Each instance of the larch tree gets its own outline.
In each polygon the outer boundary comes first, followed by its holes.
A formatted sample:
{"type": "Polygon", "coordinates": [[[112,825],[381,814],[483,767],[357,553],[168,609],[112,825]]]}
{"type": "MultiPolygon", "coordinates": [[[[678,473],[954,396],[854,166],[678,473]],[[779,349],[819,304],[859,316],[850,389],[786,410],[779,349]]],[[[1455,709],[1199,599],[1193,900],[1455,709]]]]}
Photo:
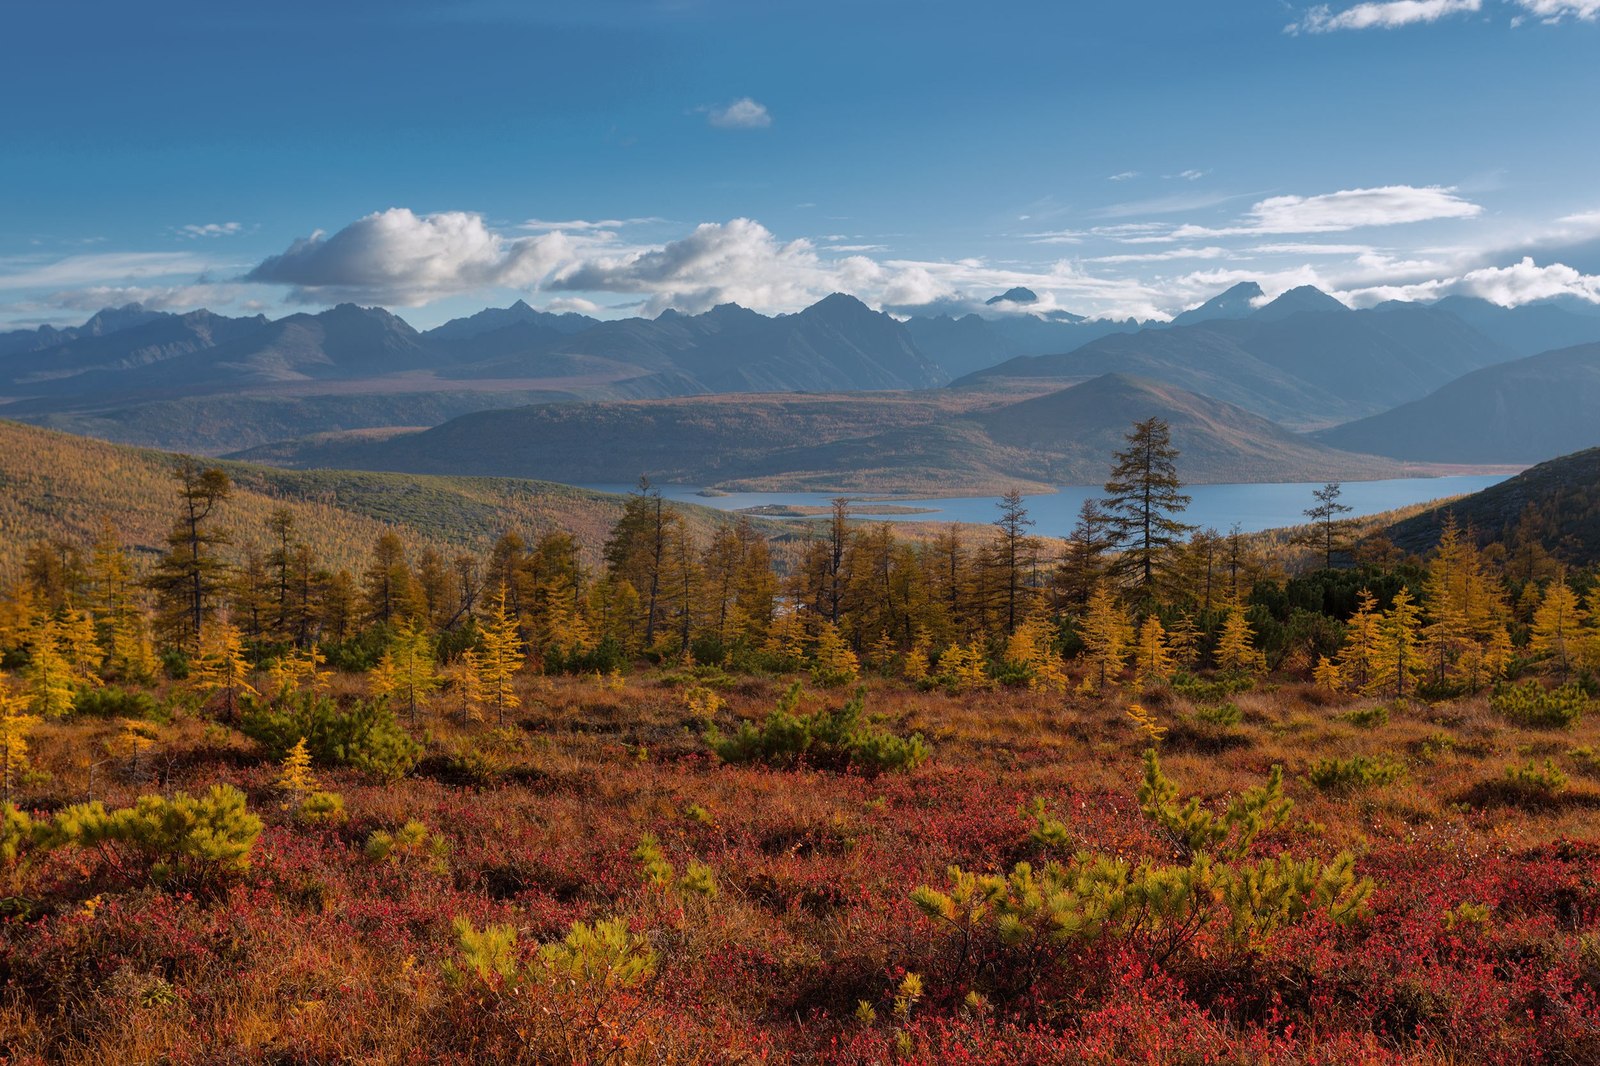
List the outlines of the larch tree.
{"type": "Polygon", "coordinates": [[[1089,666],[1084,685],[1084,691],[1102,691],[1115,681],[1125,667],[1131,635],[1131,624],[1124,609],[1103,581],[1095,586],[1078,627],[1078,634],[1085,647],[1084,654],[1089,666]]]}
{"type": "Polygon", "coordinates": [[[215,619],[203,630],[198,655],[191,673],[191,683],[207,701],[220,693],[227,716],[230,720],[237,714],[239,701],[243,696],[257,694],[250,683],[251,667],[244,655],[242,635],[237,627],[226,619],[215,619]]]}
{"type": "Polygon", "coordinates": [[[1382,639],[1382,618],[1376,597],[1364,587],[1358,594],[1357,609],[1347,622],[1344,642],[1335,662],[1344,684],[1357,691],[1368,692],[1373,689],[1378,678],[1382,639]]]}
{"type": "Polygon", "coordinates": [[[996,559],[1002,575],[1005,610],[1005,633],[1009,635],[1015,632],[1020,619],[1027,609],[1023,568],[1029,552],[1029,539],[1027,531],[1035,522],[1029,517],[1020,490],[1012,489],[1004,494],[998,504],[1001,514],[993,523],[997,531],[996,559]]]}
{"type": "Polygon", "coordinates": [[[410,722],[415,723],[420,704],[439,688],[440,682],[433,640],[425,628],[408,621],[402,624],[396,633],[387,655],[392,673],[392,686],[389,695],[405,704],[410,722]]]}
{"type": "Polygon", "coordinates": [[[1225,615],[1214,654],[1217,666],[1226,673],[1247,675],[1258,672],[1265,667],[1264,656],[1254,647],[1254,634],[1242,606],[1237,602],[1232,602],[1225,615]]]}
{"type": "Polygon", "coordinates": [[[7,804],[11,803],[14,789],[22,775],[26,772],[29,760],[28,735],[42,720],[37,716],[26,713],[28,702],[26,697],[13,692],[8,686],[0,681],[0,776],[3,780],[1,799],[7,804]]]}
{"type": "Polygon", "coordinates": [[[60,628],[53,620],[37,625],[32,635],[29,650],[29,661],[24,673],[32,711],[44,718],[62,718],[71,711],[78,686],[78,678],[71,662],[61,647],[60,628]]]}
{"type": "Polygon", "coordinates": [[[1313,490],[1314,504],[1302,513],[1310,520],[1310,531],[1301,542],[1311,544],[1324,554],[1324,565],[1328,568],[1333,568],[1335,553],[1344,549],[1344,540],[1348,525],[1342,516],[1352,511],[1351,507],[1340,502],[1343,486],[1338,482],[1328,482],[1320,489],[1313,490]]]}
{"type": "Polygon", "coordinates": [[[1135,653],[1136,675],[1141,689],[1170,682],[1175,666],[1174,657],[1168,646],[1167,635],[1159,617],[1153,613],[1143,620],[1139,627],[1135,653]]]}
{"type": "Polygon", "coordinates": [[[179,488],[179,513],[166,538],[167,550],[157,564],[149,582],[158,597],[158,616],[163,633],[176,642],[196,646],[212,608],[227,585],[227,567],[220,550],[231,538],[216,521],[218,509],[231,496],[231,484],[225,472],[216,468],[201,468],[193,459],[182,458],[173,472],[179,488]]]}
{"type": "Polygon", "coordinates": [[[1090,497],[1081,504],[1076,521],[1068,537],[1064,556],[1056,573],[1056,584],[1063,602],[1070,607],[1078,607],[1086,603],[1095,586],[1106,573],[1106,555],[1116,546],[1109,517],[1101,501],[1090,497]]]}
{"type": "Polygon", "coordinates": [[[497,724],[504,725],[506,712],[517,707],[520,701],[514,687],[514,677],[523,664],[522,644],[515,621],[509,612],[506,595],[502,593],[494,599],[481,625],[481,650],[477,656],[478,680],[482,700],[495,711],[497,724]]]}
{"type": "Polygon", "coordinates": [[[1564,677],[1569,673],[1574,655],[1582,636],[1582,614],[1577,597],[1566,580],[1566,573],[1562,569],[1548,585],[1534,613],[1530,637],[1530,647],[1534,654],[1551,659],[1564,677]]]}
{"type": "Polygon", "coordinates": [[[1379,652],[1376,679],[1377,687],[1391,690],[1397,699],[1404,698],[1425,666],[1421,656],[1419,627],[1420,611],[1407,588],[1402,586],[1395,594],[1380,626],[1379,652]]]}
{"type": "Polygon", "coordinates": [[[642,612],[642,642],[647,649],[654,646],[665,621],[666,600],[671,596],[666,574],[673,532],[682,520],[676,511],[668,507],[659,490],[652,486],[647,477],[641,477],[637,489],[626,497],[623,510],[604,547],[604,558],[612,580],[626,580],[637,591],[642,612]]]}
{"type": "Polygon", "coordinates": [[[1134,424],[1125,438],[1128,447],[1114,454],[1114,466],[1104,488],[1111,535],[1121,552],[1112,569],[1117,574],[1131,577],[1136,588],[1147,598],[1153,597],[1163,553],[1194,528],[1177,519],[1191,501],[1184,493],[1175,467],[1179,452],[1171,443],[1168,423],[1154,416],[1134,424]]]}

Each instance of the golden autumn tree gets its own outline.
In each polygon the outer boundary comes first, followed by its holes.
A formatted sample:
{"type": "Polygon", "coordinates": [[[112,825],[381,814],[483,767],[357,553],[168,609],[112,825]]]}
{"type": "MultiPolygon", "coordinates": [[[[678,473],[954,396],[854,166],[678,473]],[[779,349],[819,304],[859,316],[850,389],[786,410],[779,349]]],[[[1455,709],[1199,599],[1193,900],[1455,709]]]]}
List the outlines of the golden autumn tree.
{"type": "Polygon", "coordinates": [[[1412,689],[1417,678],[1426,668],[1420,649],[1421,640],[1419,630],[1420,611],[1407,588],[1403,587],[1393,596],[1390,610],[1384,614],[1379,630],[1378,654],[1372,688],[1391,691],[1396,698],[1403,698],[1412,689]]]}
{"type": "Polygon", "coordinates": [[[1547,586],[1534,613],[1530,636],[1530,650],[1537,656],[1551,659],[1564,678],[1569,671],[1582,638],[1582,614],[1577,596],[1568,585],[1564,569],[1547,586]]]}
{"type": "Polygon", "coordinates": [[[28,702],[27,698],[12,691],[9,687],[0,681],[0,796],[7,805],[11,802],[15,785],[28,768],[29,756],[28,736],[41,722],[40,717],[26,713],[28,702]]]}
{"type": "Polygon", "coordinates": [[[1367,692],[1371,690],[1378,675],[1378,665],[1382,635],[1382,618],[1377,599],[1368,589],[1363,588],[1358,595],[1357,609],[1347,622],[1344,642],[1334,662],[1343,684],[1358,692],[1367,692]]]}
{"type": "Polygon", "coordinates": [[[1135,652],[1135,666],[1138,685],[1141,689],[1170,682],[1175,668],[1174,657],[1168,646],[1167,635],[1159,617],[1152,613],[1140,624],[1135,652]]]}
{"type": "Polygon", "coordinates": [[[1078,629],[1078,635],[1085,647],[1084,656],[1089,668],[1081,687],[1084,692],[1098,692],[1115,683],[1125,666],[1133,629],[1125,610],[1104,582],[1098,582],[1091,593],[1078,629]]]}
{"type": "Polygon", "coordinates": [[[242,635],[229,620],[212,620],[202,631],[199,652],[191,672],[191,684],[204,700],[209,700],[220,694],[225,712],[230,719],[237,713],[239,700],[246,695],[253,695],[257,693],[250,683],[251,667],[244,655],[242,635]]]}
{"type": "Polygon", "coordinates": [[[1215,651],[1215,658],[1218,668],[1226,673],[1239,674],[1254,674],[1265,668],[1264,656],[1254,647],[1254,634],[1240,604],[1236,601],[1231,603],[1225,615],[1215,651]]]}
{"type": "Polygon", "coordinates": [[[481,626],[481,649],[476,658],[478,688],[483,702],[494,709],[497,723],[503,725],[506,712],[519,706],[520,700],[514,688],[514,679],[524,660],[521,640],[514,620],[508,612],[506,598],[503,592],[492,604],[481,626]]]}

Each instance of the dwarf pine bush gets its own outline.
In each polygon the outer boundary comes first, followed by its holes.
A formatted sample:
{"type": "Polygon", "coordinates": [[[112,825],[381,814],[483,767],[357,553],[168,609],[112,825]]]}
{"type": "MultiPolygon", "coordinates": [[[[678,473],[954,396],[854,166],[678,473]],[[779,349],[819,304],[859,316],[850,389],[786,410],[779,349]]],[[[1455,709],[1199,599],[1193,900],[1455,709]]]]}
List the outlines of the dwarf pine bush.
{"type": "Polygon", "coordinates": [[[455,919],[459,960],[445,963],[446,978],[457,985],[472,975],[483,981],[515,987],[528,983],[565,983],[595,991],[637,987],[654,975],[658,961],[645,936],[632,934],[624,920],[617,918],[574,923],[564,939],[544,945],[534,958],[525,960],[519,948],[517,932],[511,925],[491,924],[479,930],[464,916],[455,919]]]}
{"type": "Polygon", "coordinates": [[[442,869],[445,856],[448,852],[448,842],[442,837],[431,832],[425,824],[413,819],[408,821],[393,832],[378,830],[369,835],[364,850],[367,858],[375,862],[418,864],[437,870],[442,869]]]}
{"type": "Polygon", "coordinates": [[[1576,725],[1589,705],[1590,699],[1575,681],[1550,690],[1534,679],[1517,684],[1500,685],[1491,696],[1491,704],[1496,711],[1515,724],[1538,728],[1569,728],[1576,725]]]}
{"type": "Polygon", "coordinates": [[[1311,765],[1307,775],[1311,783],[1323,791],[1342,792],[1389,784],[1400,779],[1406,772],[1404,764],[1390,756],[1373,757],[1357,755],[1346,758],[1329,757],[1318,760],[1311,765]]]}
{"type": "Polygon", "coordinates": [[[241,731],[265,745],[270,756],[279,761],[303,738],[315,763],[350,766],[384,782],[393,782],[407,775],[421,757],[422,747],[406,732],[384,700],[358,700],[347,708],[340,708],[332,699],[307,692],[293,694],[270,703],[252,702],[240,722],[241,731]]]}
{"type": "Polygon", "coordinates": [[[261,820],[248,811],[244,794],[228,785],[216,785],[200,798],[181,792],[171,798],[144,795],[131,807],[108,811],[99,801],[64,808],[47,823],[36,823],[35,840],[44,851],[67,846],[86,848],[115,845],[141,856],[149,865],[153,881],[204,881],[216,877],[237,874],[248,868],[251,851],[262,829],[261,820]]]}
{"type": "Polygon", "coordinates": [[[858,688],[853,698],[837,709],[822,708],[808,715],[797,712],[802,690],[797,682],[780,699],[776,708],[760,726],[745,720],[733,736],[726,736],[714,725],[705,733],[705,740],[720,760],[731,763],[764,762],[775,765],[792,765],[802,762],[825,768],[855,769],[870,773],[913,769],[932,753],[920,734],[902,738],[869,721],[864,714],[866,687],[858,688]]]}
{"type": "Polygon", "coordinates": [[[1147,753],[1145,779],[1140,791],[1141,808],[1186,852],[1183,862],[1165,863],[1148,860],[1135,864],[1121,857],[1081,850],[1067,862],[1051,862],[1040,868],[1020,862],[1007,874],[975,874],[952,866],[947,890],[921,886],[910,897],[925,916],[958,930],[964,946],[979,929],[988,929],[1005,946],[1035,948],[1050,944],[1091,944],[1110,938],[1163,960],[1188,946],[1204,929],[1213,929],[1235,946],[1249,951],[1265,936],[1317,912],[1336,924],[1349,924],[1364,916],[1374,883],[1356,876],[1354,855],[1344,851],[1330,861],[1289,856],[1251,860],[1246,857],[1260,832],[1283,824],[1291,805],[1281,794],[1281,772],[1276,769],[1266,783],[1236,799],[1222,816],[1202,808],[1195,797],[1184,803],[1152,750],[1147,753]]]}
{"type": "Polygon", "coordinates": [[[295,813],[296,818],[302,823],[310,825],[333,825],[344,821],[345,815],[343,797],[337,793],[322,791],[311,791],[300,803],[295,813]]]}
{"type": "Polygon", "coordinates": [[[1568,777],[1550,759],[1546,759],[1542,767],[1531,761],[1525,765],[1508,767],[1504,775],[1503,788],[1515,798],[1530,801],[1547,801],[1554,798],[1567,787],[1568,777]]]}

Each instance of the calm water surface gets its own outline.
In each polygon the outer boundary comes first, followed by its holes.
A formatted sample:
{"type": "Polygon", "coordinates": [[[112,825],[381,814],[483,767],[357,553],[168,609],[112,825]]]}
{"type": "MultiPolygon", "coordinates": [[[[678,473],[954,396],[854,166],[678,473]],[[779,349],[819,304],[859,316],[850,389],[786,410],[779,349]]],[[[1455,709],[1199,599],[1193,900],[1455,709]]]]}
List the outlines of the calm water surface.
{"type": "MultiPolygon", "coordinates": [[[[1313,505],[1312,490],[1323,487],[1320,482],[1192,485],[1185,489],[1193,499],[1184,517],[1187,522],[1225,532],[1236,523],[1246,532],[1304,523],[1304,510],[1313,505]]],[[[1352,508],[1353,518],[1423,502],[1478,491],[1504,480],[1504,476],[1478,475],[1343,482],[1341,502],[1352,508]]],[[[716,496],[700,496],[698,486],[659,485],[664,498],[730,511],[766,505],[793,506],[826,506],[838,493],[796,492],[739,492],[716,496]]],[[[924,499],[878,496],[871,494],[845,494],[853,498],[876,499],[900,505],[927,509],[928,513],[870,516],[890,520],[992,522],[998,513],[994,496],[924,499]]],[[[1070,531],[1083,500],[1104,494],[1100,486],[1064,486],[1056,493],[1025,496],[1030,515],[1035,521],[1034,533],[1062,536],[1070,531]]],[[[585,487],[602,491],[624,493],[633,490],[633,485],[591,485],[585,487]]]]}

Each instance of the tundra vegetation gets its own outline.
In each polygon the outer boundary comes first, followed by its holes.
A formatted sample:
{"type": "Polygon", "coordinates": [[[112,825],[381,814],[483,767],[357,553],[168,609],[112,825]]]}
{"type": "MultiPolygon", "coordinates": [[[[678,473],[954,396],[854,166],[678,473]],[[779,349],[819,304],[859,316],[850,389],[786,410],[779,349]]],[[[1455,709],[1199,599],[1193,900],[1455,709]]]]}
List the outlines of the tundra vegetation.
{"type": "Polygon", "coordinates": [[[644,483],[593,556],[559,524],[506,532],[482,558],[380,533],[356,573],[319,560],[288,509],[272,516],[270,544],[242,543],[229,524],[233,487],[225,471],[185,462],[174,469],[170,532],[159,558],[138,560],[109,524],[93,542],[32,541],[0,598],[0,1057],[9,1062],[427,1061],[465,1063],[912,1062],[1575,1063],[1600,1061],[1600,732],[1592,704],[1600,671],[1600,598],[1593,573],[1523,545],[1481,544],[1453,525],[1425,558],[1351,536],[1333,484],[1315,494],[1299,552],[1185,525],[1178,456],[1157,419],[1138,424],[1062,550],[1035,536],[1019,497],[1001,499],[995,526],[911,540],[836,506],[799,550],[780,553],[748,522],[698,532],[644,483]]]}

